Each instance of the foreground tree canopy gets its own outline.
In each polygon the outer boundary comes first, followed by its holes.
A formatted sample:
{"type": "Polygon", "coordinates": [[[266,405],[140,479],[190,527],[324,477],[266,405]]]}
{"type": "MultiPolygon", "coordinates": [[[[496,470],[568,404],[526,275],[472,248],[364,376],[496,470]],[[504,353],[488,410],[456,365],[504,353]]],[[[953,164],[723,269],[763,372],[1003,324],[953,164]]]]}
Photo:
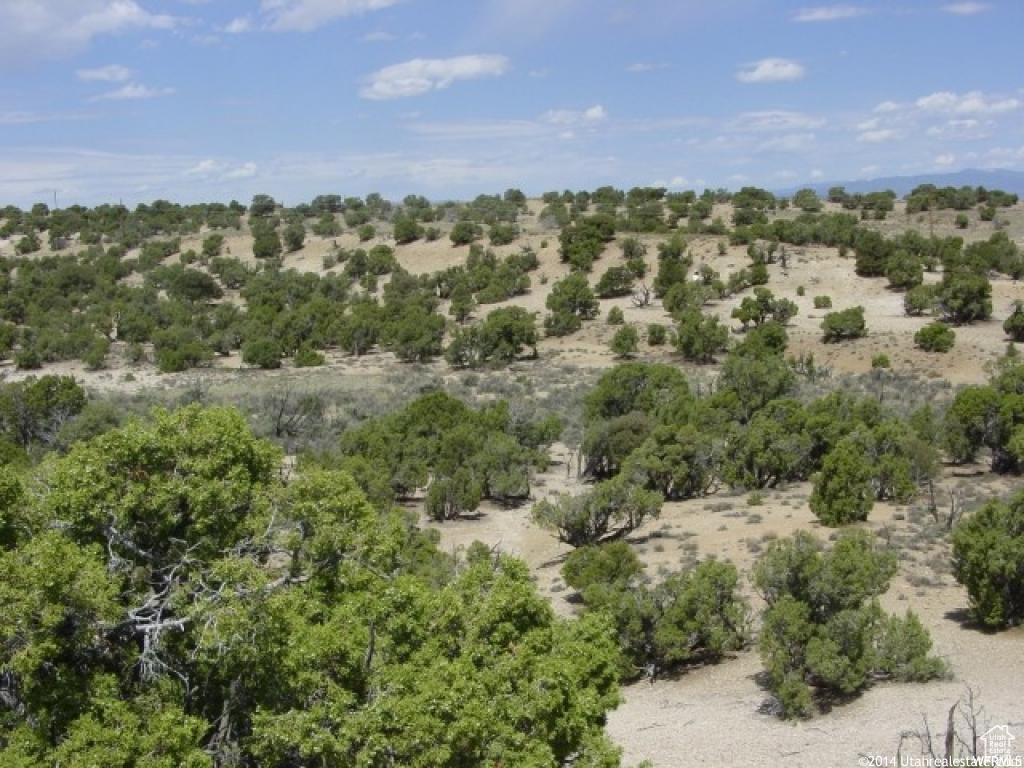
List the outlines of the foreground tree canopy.
{"type": "Polygon", "coordinates": [[[160,413],[76,446],[24,477],[3,471],[0,493],[0,765],[13,766],[413,765],[616,766],[619,757],[602,732],[604,714],[616,704],[619,657],[611,629],[601,614],[560,621],[535,590],[523,563],[475,547],[459,563],[437,551],[436,538],[414,528],[405,512],[371,505],[349,474],[316,469],[283,483],[278,449],[254,436],[235,410],[192,408],[160,413]]]}

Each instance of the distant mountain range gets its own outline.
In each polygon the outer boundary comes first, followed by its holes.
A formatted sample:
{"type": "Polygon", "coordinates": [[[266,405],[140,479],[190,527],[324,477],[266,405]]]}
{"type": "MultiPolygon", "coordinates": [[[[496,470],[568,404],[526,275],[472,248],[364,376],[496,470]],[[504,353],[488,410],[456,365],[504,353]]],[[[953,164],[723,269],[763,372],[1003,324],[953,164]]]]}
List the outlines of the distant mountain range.
{"type": "Polygon", "coordinates": [[[844,187],[848,193],[855,194],[891,189],[899,196],[904,196],[921,184],[932,184],[941,187],[983,186],[990,189],[998,189],[1024,197],[1024,172],[999,169],[995,170],[965,169],[957,172],[927,174],[911,176],[899,176],[860,180],[814,182],[777,191],[776,194],[790,196],[799,189],[810,188],[816,191],[819,195],[824,196],[831,187],[840,186],[844,187]]]}

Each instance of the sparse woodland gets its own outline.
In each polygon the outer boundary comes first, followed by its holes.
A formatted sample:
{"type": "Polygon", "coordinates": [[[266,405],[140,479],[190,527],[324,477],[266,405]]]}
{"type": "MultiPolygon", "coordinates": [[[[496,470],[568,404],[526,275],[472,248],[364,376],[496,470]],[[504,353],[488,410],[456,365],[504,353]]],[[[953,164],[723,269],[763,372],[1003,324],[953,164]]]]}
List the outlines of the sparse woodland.
{"type": "MultiPolygon", "coordinates": [[[[893,611],[893,584],[915,577],[922,548],[956,584],[963,626],[982,643],[1010,635],[1024,614],[1024,407],[1024,362],[1012,343],[1024,340],[1024,252],[1004,218],[1022,213],[1017,197],[996,190],[923,187],[906,196],[802,190],[786,200],[758,188],[679,193],[653,188],[550,192],[533,201],[515,189],[463,203],[328,195],[288,208],[266,195],[230,204],[0,208],[0,751],[0,765],[123,766],[618,766],[623,758],[605,725],[631,688],[755,659],[762,718],[824,718],[873,688],[957,679],[958,664],[912,601],[893,611]],[[750,545],[746,562],[706,549],[648,569],[670,515],[704,515],[745,503],[752,524],[765,497],[797,488],[806,519],[750,545]],[[784,282],[814,248],[854,282],[848,294],[784,282]],[[533,560],[483,535],[492,520],[513,516],[555,554],[533,560]],[[985,333],[988,368],[951,384],[909,363],[944,366],[985,333]],[[371,403],[359,379],[370,364],[401,384],[402,396],[371,403]],[[241,377],[246,399],[214,398],[208,390],[221,374],[241,377]],[[954,478],[969,472],[1001,489],[965,500],[954,478]],[[903,336],[883,330],[875,293],[894,301],[903,336]],[[345,395],[298,386],[315,376],[356,381],[345,395]],[[457,525],[482,541],[457,546],[444,537],[457,525]],[[580,344],[585,362],[557,378],[580,344]]],[[[931,731],[913,736],[935,753],[931,731]]]]}

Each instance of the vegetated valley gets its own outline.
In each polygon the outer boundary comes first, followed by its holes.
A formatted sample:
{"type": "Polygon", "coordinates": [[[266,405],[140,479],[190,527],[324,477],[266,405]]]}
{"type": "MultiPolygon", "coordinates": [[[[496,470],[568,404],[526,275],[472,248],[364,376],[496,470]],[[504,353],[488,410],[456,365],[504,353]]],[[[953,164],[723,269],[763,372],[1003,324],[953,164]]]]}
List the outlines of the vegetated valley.
{"type": "Polygon", "coordinates": [[[698,193],[609,187],[528,198],[516,189],[463,202],[324,195],[290,208],[263,194],[244,204],[0,208],[0,764],[12,766],[501,766],[852,765],[864,754],[972,755],[989,725],[1021,723],[1024,629],[1024,361],[1014,344],[1024,340],[1024,204],[997,189],[919,187],[909,194],[800,191],[787,200],[755,187],[698,193]]]}

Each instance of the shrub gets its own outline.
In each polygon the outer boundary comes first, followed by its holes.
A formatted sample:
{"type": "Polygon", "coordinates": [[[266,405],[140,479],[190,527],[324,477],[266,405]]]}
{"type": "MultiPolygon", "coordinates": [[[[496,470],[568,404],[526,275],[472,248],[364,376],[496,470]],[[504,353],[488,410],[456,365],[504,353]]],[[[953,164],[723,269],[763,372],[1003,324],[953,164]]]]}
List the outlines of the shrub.
{"type": "Polygon", "coordinates": [[[801,297],[805,296],[806,291],[805,286],[801,285],[799,285],[796,290],[797,296],[801,297]]]}
{"type": "Polygon", "coordinates": [[[889,357],[884,353],[879,353],[872,357],[871,365],[873,370],[887,369],[891,368],[891,363],[889,357]]]}
{"type": "Polygon", "coordinates": [[[955,218],[955,226],[959,229],[965,229],[969,226],[969,221],[968,217],[966,213],[958,213],[955,218]]]}
{"type": "Polygon", "coordinates": [[[455,223],[450,233],[449,237],[454,246],[459,246],[471,244],[480,238],[483,234],[482,228],[477,224],[468,220],[462,220],[455,223]]]}
{"type": "Polygon", "coordinates": [[[933,286],[919,285],[908,290],[904,297],[904,310],[906,315],[911,316],[919,316],[932,310],[935,304],[935,289],[933,286]]]}
{"type": "Polygon", "coordinates": [[[915,345],[922,350],[930,352],[947,352],[953,347],[955,340],[955,333],[951,328],[941,321],[936,321],[925,326],[916,332],[914,336],[915,345]]]}
{"type": "Polygon", "coordinates": [[[904,618],[885,615],[878,604],[878,596],[885,592],[896,569],[896,557],[876,546],[868,533],[859,530],[842,532],[828,552],[806,531],[771,543],[754,567],[753,584],[766,602],[760,639],[760,651],[770,687],[784,717],[807,717],[815,711],[815,694],[825,698],[856,694],[880,677],[904,681],[923,681],[944,675],[946,667],[941,660],[930,656],[931,638],[914,614],[908,612],[904,618]]]}
{"type": "Polygon", "coordinates": [[[262,225],[254,228],[253,255],[259,259],[276,259],[282,254],[282,245],[280,237],[276,229],[268,225],[262,225]]]}
{"type": "Polygon", "coordinates": [[[1003,323],[1003,330],[1013,341],[1018,342],[1024,341],[1024,303],[1017,301],[1012,312],[1003,323]]]}
{"type": "Polygon", "coordinates": [[[324,365],[326,361],[324,355],[315,349],[312,345],[307,342],[302,344],[295,353],[294,358],[294,365],[297,367],[316,367],[324,365]]]}
{"type": "Polygon", "coordinates": [[[574,547],[596,544],[606,539],[623,536],[636,529],[647,520],[657,518],[660,514],[663,499],[659,493],[641,488],[621,475],[597,484],[583,494],[576,496],[563,494],[554,501],[542,500],[534,506],[531,515],[536,524],[555,533],[559,541],[574,547]]]}
{"type": "Polygon", "coordinates": [[[608,298],[631,295],[635,275],[628,266],[614,266],[606,270],[595,286],[595,294],[602,298],[608,298]]]}
{"type": "Polygon", "coordinates": [[[305,229],[302,223],[298,221],[294,221],[286,226],[283,233],[284,243],[289,253],[302,249],[305,239],[305,229]]]}
{"type": "Polygon", "coordinates": [[[249,340],[242,346],[242,359],[244,363],[266,369],[275,369],[280,367],[282,354],[280,344],[274,339],[265,337],[249,340]]]}
{"type": "Polygon", "coordinates": [[[675,346],[685,359],[700,363],[708,363],[713,362],[715,355],[725,350],[728,345],[728,328],[712,315],[704,315],[699,309],[690,309],[681,314],[676,330],[675,346]]]}
{"type": "Polygon", "coordinates": [[[832,301],[831,296],[825,295],[814,296],[813,303],[815,309],[824,309],[832,307],[832,301]]]}
{"type": "Polygon", "coordinates": [[[661,324],[651,323],[647,329],[647,341],[650,346],[660,346],[665,344],[667,340],[667,330],[665,326],[661,324]]]}
{"type": "Polygon", "coordinates": [[[811,510],[822,523],[829,526],[837,526],[865,520],[874,503],[875,493],[873,482],[875,475],[873,467],[861,441],[849,437],[841,440],[825,458],[820,471],[815,477],[813,489],[809,502],[811,510]]]}
{"type": "Polygon", "coordinates": [[[366,242],[376,237],[376,228],[371,224],[367,223],[359,226],[357,230],[357,235],[360,242],[366,242]]]}
{"type": "Polygon", "coordinates": [[[821,326],[824,332],[823,339],[826,343],[838,342],[863,337],[867,334],[863,306],[857,306],[844,310],[826,314],[821,326]]]}
{"type": "Polygon", "coordinates": [[[611,350],[617,358],[626,359],[635,356],[638,348],[639,337],[636,329],[632,326],[624,326],[617,331],[611,341],[610,346],[611,350]]]}
{"type": "Polygon", "coordinates": [[[890,287],[896,290],[906,290],[921,284],[923,280],[923,265],[919,257],[904,250],[897,250],[889,259],[885,273],[890,287]]]}
{"type": "Polygon", "coordinates": [[[945,320],[956,324],[965,324],[990,318],[992,311],[992,287],[987,277],[966,267],[958,267],[952,271],[944,273],[942,281],[938,288],[936,296],[937,307],[945,320]]]}
{"type": "Polygon", "coordinates": [[[614,306],[609,311],[606,320],[607,324],[612,325],[622,325],[625,321],[624,315],[620,307],[614,306]]]}
{"type": "Polygon", "coordinates": [[[967,589],[972,616],[984,626],[997,628],[1024,621],[1024,493],[1019,492],[1007,502],[991,501],[961,521],[953,532],[953,564],[955,578],[967,589]]]}

